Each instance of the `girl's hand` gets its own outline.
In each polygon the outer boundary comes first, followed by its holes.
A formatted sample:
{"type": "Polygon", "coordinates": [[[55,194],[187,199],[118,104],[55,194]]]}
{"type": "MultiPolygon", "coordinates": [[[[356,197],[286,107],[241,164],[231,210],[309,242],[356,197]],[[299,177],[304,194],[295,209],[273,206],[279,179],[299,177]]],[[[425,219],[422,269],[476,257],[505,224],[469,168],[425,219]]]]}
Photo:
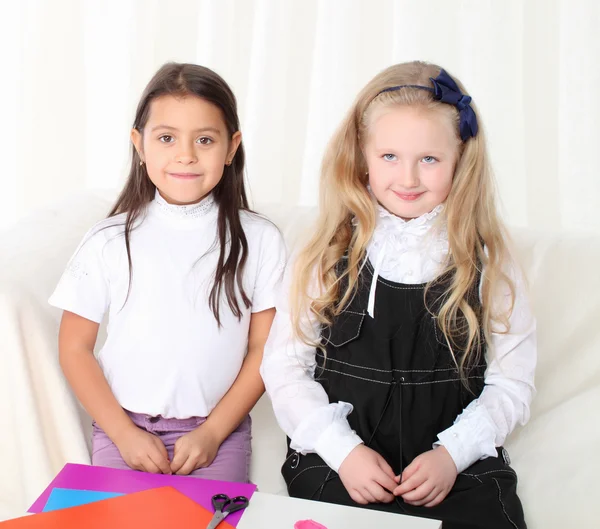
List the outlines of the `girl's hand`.
{"type": "Polygon", "coordinates": [[[352,499],[359,504],[378,503],[388,503],[395,500],[391,492],[396,486],[393,470],[380,454],[362,444],[354,448],[342,463],[339,470],[339,475],[341,480],[352,499]]]}
{"type": "Polygon", "coordinates": [[[166,448],[162,442],[157,436],[143,430],[134,425],[125,430],[115,443],[122,457],[130,468],[151,473],[156,473],[171,474],[171,470],[168,458],[168,454],[166,448]]]}
{"type": "Polygon", "coordinates": [[[196,429],[180,437],[176,442],[174,446],[174,455],[170,467],[172,472],[181,475],[188,475],[198,468],[207,467],[212,463],[216,456],[221,443],[217,436],[205,422],[196,429]]]}
{"type": "MultiPolygon", "coordinates": [[[[457,475],[457,469],[452,458],[444,446],[440,446],[416,457],[401,475],[401,484],[394,491],[394,496],[401,496],[407,504],[418,506],[432,507],[442,502],[454,485],[457,475]]],[[[399,481],[400,477],[395,478],[399,481]]]]}

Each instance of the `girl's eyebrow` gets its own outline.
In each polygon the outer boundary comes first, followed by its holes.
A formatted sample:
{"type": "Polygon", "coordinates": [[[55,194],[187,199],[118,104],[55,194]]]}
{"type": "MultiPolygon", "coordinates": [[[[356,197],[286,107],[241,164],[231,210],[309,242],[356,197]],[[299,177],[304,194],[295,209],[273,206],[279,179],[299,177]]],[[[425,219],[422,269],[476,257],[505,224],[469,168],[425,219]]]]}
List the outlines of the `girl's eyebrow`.
{"type": "MultiPolygon", "coordinates": [[[[191,132],[197,133],[204,132],[212,132],[220,136],[221,132],[219,129],[212,127],[202,127],[191,132]]],[[[163,129],[175,131],[178,131],[178,129],[174,127],[166,125],[160,124],[151,129],[151,133],[159,129],[163,129]]]]}

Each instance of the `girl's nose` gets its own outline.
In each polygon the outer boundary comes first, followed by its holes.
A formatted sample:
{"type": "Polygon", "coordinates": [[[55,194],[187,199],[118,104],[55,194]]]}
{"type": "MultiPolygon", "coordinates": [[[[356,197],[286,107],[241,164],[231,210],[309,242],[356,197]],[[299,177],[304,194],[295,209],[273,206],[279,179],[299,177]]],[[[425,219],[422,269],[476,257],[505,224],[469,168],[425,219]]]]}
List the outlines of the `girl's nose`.
{"type": "Polygon", "coordinates": [[[180,144],[180,148],[177,154],[176,159],[177,162],[183,164],[188,165],[196,163],[198,161],[197,157],[196,152],[193,145],[187,144],[180,144]]]}
{"type": "Polygon", "coordinates": [[[402,167],[399,171],[397,183],[403,188],[408,189],[415,188],[420,185],[420,180],[418,174],[418,168],[412,165],[410,166],[402,167]]]}

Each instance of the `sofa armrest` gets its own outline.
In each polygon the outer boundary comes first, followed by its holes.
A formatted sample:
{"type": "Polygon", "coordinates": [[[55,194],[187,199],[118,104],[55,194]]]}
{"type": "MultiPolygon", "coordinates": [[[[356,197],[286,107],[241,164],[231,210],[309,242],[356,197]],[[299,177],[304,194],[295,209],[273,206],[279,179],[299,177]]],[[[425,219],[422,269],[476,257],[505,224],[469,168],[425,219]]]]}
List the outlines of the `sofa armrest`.
{"type": "Polygon", "coordinates": [[[22,515],[66,462],[89,463],[88,429],[90,421],[70,392],[58,363],[57,341],[60,312],[49,306],[47,300],[58,280],[70,256],[89,227],[104,215],[110,204],[106,196],[88,194],[76,196],[53,208],[40,211],[0,234],[0,369],[0,399],[6,428],[0,439],[0,453],[6,455],[0,482],[0,519],[22,515]]]}

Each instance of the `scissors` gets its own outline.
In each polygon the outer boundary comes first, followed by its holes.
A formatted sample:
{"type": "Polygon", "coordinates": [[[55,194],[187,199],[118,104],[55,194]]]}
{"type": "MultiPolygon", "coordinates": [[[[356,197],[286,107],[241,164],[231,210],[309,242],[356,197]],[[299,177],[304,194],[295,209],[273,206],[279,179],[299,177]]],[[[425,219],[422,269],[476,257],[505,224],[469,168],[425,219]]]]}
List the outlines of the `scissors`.
{"type": "Polygon", "coordinates": [[[225,494],[217,494],[212,497],[212,503],[215,513],[211,521],[206,529],[214,529],[230,514],[246,508],[249,504],[249,499],[244,496],[239,496],[232,498],[225,494]]]}

